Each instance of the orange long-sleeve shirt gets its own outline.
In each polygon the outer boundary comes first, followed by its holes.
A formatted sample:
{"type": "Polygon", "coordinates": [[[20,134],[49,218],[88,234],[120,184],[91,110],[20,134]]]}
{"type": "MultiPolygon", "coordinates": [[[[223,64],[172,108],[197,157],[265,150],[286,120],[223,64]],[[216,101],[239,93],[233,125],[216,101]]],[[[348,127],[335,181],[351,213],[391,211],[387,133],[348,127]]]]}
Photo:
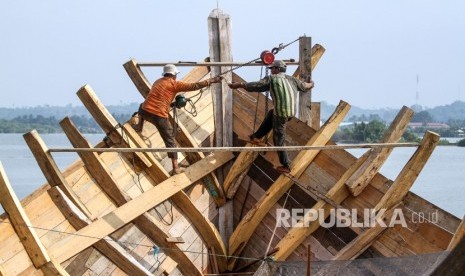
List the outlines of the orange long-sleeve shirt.
{"type": "Polygon", "coordinates": [[[169,77],[163,77],[154,82],[154,83],[142,106],[144,110],[150,113],[161,117],[168,118],[169,116],[169,111],[171,102],[173,101],[177,93],[181,92],[185,92],[198,90],[208,85],[208,81],[203,81],[195,83],[190,83],[179,81],[169,77]]]}

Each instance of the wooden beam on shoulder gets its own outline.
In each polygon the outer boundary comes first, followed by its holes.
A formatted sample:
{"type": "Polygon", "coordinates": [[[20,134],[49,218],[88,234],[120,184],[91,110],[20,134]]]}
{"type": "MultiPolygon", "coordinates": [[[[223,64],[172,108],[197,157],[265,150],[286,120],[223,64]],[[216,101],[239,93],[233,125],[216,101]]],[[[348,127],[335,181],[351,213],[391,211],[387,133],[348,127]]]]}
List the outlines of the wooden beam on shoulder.
{"type": "MultiPolygon", "coordinates": [[[[219,252],[223,252],[226,256],[226,249],[218,234],[215,226],[203,216],[203,215],[195,206],[184,192],[180,191],[171,198],[181,211],[190,221],[204,241],[208,245],[215,248],[219,252]]],[[[86,86],[78,92],[80,97],[93,116],[98,118],[97,122],[105,130],[109,128],[115,120],[113,117],[100,102],[94,92],[86,86]]],[[[129,124],[124,124],[109,137],[115,143],[120,142],[122,147],[143,148],[148,148],[147,144],[134,130],[129,124]]],[[[152,180],[156,183],[166,180],[170,177],[168,173],[151,153],[146,152],[141,155],[147,161],[148,165],[142,168],[152,180]]],[[[226,259],[220,257],[218,261],[221,268],[226,268],[226,259]]],[[[212,174],[208,174],[210,177],[212,174]]]]}
{"type": "MultiPolygon", "coordinates": [[[[293,184],[292,180],[285,176],[280,176],[262,197],[240,222],[230,239],[230,255],[235,256],[240,254],[248,241],[259,224],[272,207],[289,189],[293,184]]],[[[341,101],[335,111],[322,127],[310,138],[306,145],[309,146],[323,146],[328,142],[350,109],[350,105],[348,103],[341,101]]],[[[318,149],[314,151],[302,151],[295,157],[291,164],[291,175],[296,178],[300,177],[301,175],[310,164],[319,152],[318,149]]],[[[229,268],[232,269],[235,264],[235,259],[231,259],[229,263],[229,268]]]]}
{"type": "MultiPolygon", "coordinates": [[[[348,180],[346,184],[353,196],[358,196],[370,182],[393,151],[393,148],[380,148],[374,150],[368,161],[355,172],[348,180]]],[[[405,106],[404,105],[395,118],[386,132],[381,143],[394,143],[400,140],[408,125],[414,113],[413,110],[405,106]]]]}
{"type": "MultiPolygon", "coordinates": [[[[116,242],[107,236],[95,243],[94,246],[97,250],[123,271],[129,275],[153,275],[137,261],[123,248],[116,242]]],[[[53,187],[47,191],[51,197],[52,200],[64,216],[75,229],[79,230],[89,225],[91,222],[64,194],[59,187],[53,187]]]]}
{"type": "Polygon", "coordinates": [[[407,163],[396,178],[389,189],[374,208],[377,211],[383,208],[387,209],[401,202],[412,186],[428,160],[440,139],[439,135],[430,131],[427,131],[422,140],[420,145],[407,163]]]}
{"type": "Polygon", "coordinates": [[[76,206],[91,219],[95,219],[95,217],[87,207],[81,201],[78,196],[62,175],[57,165],[47,147],[45,143],[36,130],[34,130],[23,135],[25,140],[36,160],[41,170],[48,182],[52,186],[61,186],[63,190],[76,206]]]}
{"type": "Polygon", "coordinates": [[[0,202],[8,216],[9,220],[25,249],[35,268],[42,270],[45,275],[68,275],[68,273],[63,269],[59,263],[52,261],[46,249],[42,243],[20,202],[13,190],[5,172],[2,164],[0,161],[0,202]]]}
{"type": "Polygon", "coordinates": [[[457,228],[447,248],[448,251],[452,251],[462,239],[465,235],[465,215],[457,228]]]}
{"type": "Polygon", "coordinates": [[[114,232],[136,218],[172,196],[176,193],[188,187],[207,174],[221,166],[233,158],[232,153],[220,153],[211,155],[187,168],[185,172],[171,177],[125,204],[113,211],[98,219],[88,226],[80,230],[74,235],[64,239],[49,248],[50,255],[55,257],[59,261],[63,261],[68,259],[77,253],[92,245],[97,241],[114,232]]]}

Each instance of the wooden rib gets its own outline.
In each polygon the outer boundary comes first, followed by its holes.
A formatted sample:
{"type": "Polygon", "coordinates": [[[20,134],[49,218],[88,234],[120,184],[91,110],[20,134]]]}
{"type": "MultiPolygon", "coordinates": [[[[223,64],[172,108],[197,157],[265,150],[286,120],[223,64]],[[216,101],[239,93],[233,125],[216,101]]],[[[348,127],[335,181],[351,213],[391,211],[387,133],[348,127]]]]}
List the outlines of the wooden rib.
{"type": "MultiPolygon", "coordinates": [[[[269,188],[267,192],[245,216],[236,228],[229,242],[230,246],[229,251],[231,256],[238,256],[242,251],[253,233],[263,218],[269,211],[274,204],[278,201],[293,184],[292,180],[284,176],[280,176],[273,185],[269,188]]],[[[340,123],[348,112],[351,106],[348,103],[341,101],[335,111],[322,127],[310,139],[306,145],[310,146],[312,145],[317,146],[326,144],[337,129],[340,123]]],[[[291,173],[294,177],[298,178],[310,164],[320,151],[304,151],[299,153],[294,159],[291,164],[291,173]]],[[[234,266],[236,259],[232,259],[228,265],[231,270],[234,266]]]]}
{"type": "MultiPolygon", "coordinates": [[[[226,256],[226,248],[214,225],[206,219],[190,200],[182,190],[171,198],[185,216],[192,224],[207,245],[214,248],[218,252],[222,252],[226,256]]],[[[100,102],[95,94],[89,86],[85,86],[78,91],[78,95],[102,129],[106,132],[110,131],[115,120],[102,104],[98,104],[100,102]]],[[[121,129],[114,130],[110,138],[113,142],[117,143],[121,141],[123,147],[130,147],[147,148],[148,146],[129,124],[124,124],[121,129]]],[[[156,183],[163,181],[169,178],[169,174],[155,158],[151,153],[145,152],[143,156],[150,165],[142,168],[152,180],[156,183]]],[[[218,262],[221,269],[226,269],[226,259],[219,256],[218,262]]]]}
{"type": "MultiPolygon", "coordinates": [[[[228,173],[225,178],[223,185],[226,195],[229,199],[233,198],[237,190],[241,183],[241,181],[260,152],[241,152],[236,159],[228,173]]],[[[312,71],[316,66],[319,61],[325,50],[321,45],[317,44],[312,47],[311,66],[312,71]]],[[[234,73],[233,76],[233,82],[245,82],[241,77],[234,73]]],[[[298,67],[292,76],[300,78],[300,67],[298,67]]],[[[248,142],[246,146],[253,147],[254,145],[248,142]]],[[[262,139],[264,142],[265,138],[262,139]]],[[[318,124],[319,126],[319,119],[318,124]]]]}
{"type": "MultiPolygon", "coordinates": [[[[291,228],[284,238],[275,246],[279,249],[275,257],[276,260],[285,260],[292,252],[304,240],[320,226],[319,219],[315,221],[311,221],[309,225],[305,227],[297,227],[291,228]]],[[[370,155],[371,151],[368,151],[348,168],[332,188],[327,192],[326,196],[335,202],[339,204],[347,197],[349,196],[349,192],[345,184],[347,180],[358,168],[364,164],[370,155]]],[[[329,215],[329,211],[332,206],[321,199],[311,208],[315,210],[324,210],[324,219],[329,215]]],[[[304,216],[303,221],[306,219],[304,216]]]]}
{"type": "Polygon", "coordinates": [[[185,172],[174,176],[166,180],[113,211],[98,219],[88,226],[76,232],[75,235],[68,237],[53,245],[49,249],[50,255],[60,261],[66,260],[108,235],[114,232],[139,216],[172,196],[176,193],[188,187],[207,174],[221,166],[233,158],[232,153],[220,153],[218,154],[213,154],[187,168],[185,172]]]}
{"type": "Polygon", "coordinates": [[[389,189],[374,208],[376,211],[384,208],[388,209],[400,202],[408,192],[428,160],[440,139],[439,135],[433,132],[427,131],[424,136],[420,145],[407,163],[401,171],[389,189]]]}
{"type": "MultiPolygon", "coordinates": [[[[98,251],[110,260],[123,271],[129,275],[153,275],[138,262],[123,248],[119,244],[108,237],[105,237],[94,244],[94,246],[98,251]]],[[[56,205],[75,230],[79,230],[89,225],[91,222],[62,192],[59,187],[53,187],[47,191],[56,205]]]]}
{"type": "Polygon", "coordinates": [[[5,172],[2,164],[0,161],[0,202],[8,216],[11,224],[24,247],[35,268],[40,269],[46,275],[68,275],[68,273],[61,267],[59,263],[53,262],[36,232],[32,227],[32,224],[28,217],[19,200],[13,190],[5,172]]]}
{"type": "MultiPolygon", "coordinates": [[[[371,164],[381,152],[376,149],[372,149],[366,152],[355,164],[351,166],[337,182],[328,192],[326,196],[338,204],[340,204],[343,200],[349,196],[349,190],[345,184],[356,172],[364,172],[361,174],[357,174],[359,179],[367,179],[366,175],[373,175],[377,173],[380,167],[378,165],[371,167],[371,164]],[[365,167],[365,170],[360,169],[365,167]]],[[[288,233],[276,246],[280,248],[275,257],[278,260],[285,260],[296,247],[319,227],[319,220],[310,222],[309,227],[293,227],[288,233]]],[[[393,122],[383,138],[383,141],[388,142],[393,142],[400,138],[406,125],[405,119],[410,117],[410,112],[408,109],[404,108],[399,114],[393,122]]],[[[325,218],[329,216],[329,212],[332,207],[328,204],[321,200],[320,200],[311,208],[315,210],[323,209],[325,218]]],[[[390,208],[394,205],[379,205],[386,209],[390,208]]],[[[353,179],[356,183],[358,179],[353,179]]]]}
{"type": "MultiPolygon", "coordinates": [[[[304,36],[299,38],[299,63],[300,73],[299,75],[301,79],[311,79],[312,74],[311,73],[311,55],[312,57],[311,48],[311,37],[304,36]]],[[[311,114],[310,110],[311,104],[311,91],[303,92],[299,91],[298,94],[299,96],[298,101],[299,107],[299,111],[298,118],[305,123],[310,126],[311,124],[311,114]]]]}
{"type": "Polygon", "coordinates": [[[91,219],[95,219],[95,217],[87,207],[81,201],[77,195],[70,186],[62,175],[57,165],[47,147],[45,143],[36,130],[30,132],[23,135],[25,140],[36,160],[41,170],[48,182],[52,186],[61,186],[63,190],[76,206],[91,219]]]}
{"type": "Polygon", "coordinates": [[[457,228],[447,248],[448,251],[452,251],[457,245],[460,241],[465,235],[465,215],[457,228]]]}
{"type": "Polygon", "coordinates": [[[142,95],[145,98],[148,94],[150,90],[151,85],[143,73],[140,67],[135,59],[131,59],[123,65],[124,68],[138,90],[142,95]]]}
{"type": "MultiPolygon", "coordinates": [[[[149,92],[150,92],[151,86],[147,79],[134,59],[132,59],[123,65],[131,79],[140,93],[145,99],[149,92]]],[[[214,173],[206,177],[202,181],[207,190],[213,198],[218,206],[222,206],[226,201],[225,194],[214,173]]],[[[180,146],[185,147],[198,147],[198,145],[182,123],[178,121],[178,131],[176,134],[176,139],[180,146]]],[[[196,67],[187,74],[183,79],[183,81],[190,82],[194,82],[198,81],[205,76],[208,72],[207,68],[203,67],[196,67]]],[[[199,152],[195,153],[185,153],[187,161],[191,164],[205,157],[204,153],[199,152]]],[[[173,120],[172,114],[169,114],[171,120],[173,120]]]]}
{"type": "MultiPolygon", "coordinates": [[[[370,182],[390,155],[393,149],[394,148],[387,148],[381,149],[374,150],[378,153],[370,156],[370,160],[366,162],[362,167],[349,178],[346,184],[353,196],[358,196],[370,182]]],[[[386,132],[381,143],[387,143],[399,141],[406,129],[414,113],[410,108],[403,106],[386,132]]]]}
{"type": "MultiPolygon", "coordinates": [[[[367,248],[371,246],[376,239],[388,228],[384,227],[375,221],[376,224],[367,229],[360,234],[337,253],[331,260],[352,260],[356,258],[364,252],[367,248]]],[[[384,221],[386,225],[389,225],[389,222],[392,215],[395,207],[384,212],[380,218],[384,221]]]]}
{"type": "MultiPolygon", "coordinates": [[[[316,44],[312,47],[311,66],[312,71],[316,66],[319,61],[323,55],[325,51],[325,49],[322,45],[318,44],[316,44]]],[[[295,77],[300,78],[300,65],[296,70],[293,75],[295,77]]]]}
{"type": "MultiPolygon", "coordinates": [[[[145,213],[135,219],[134,223],[145,235],[159,246],[168,249],[165,253],[179,264],[181,271],[186,272],[197,269],[194,265],[183,251],[177,245],[167,242],[169,236],[163,232],[162,227],[149,213],[145,213]]],[[[112,199],[116,206],[121,206],[131,200],[131,197],[118,186],[116,181],[107,167],[97,153],[89,153],[81,152],[79,154],[89,173],[96,181],[105,193],[112,199]]],[[[81,135],[69,118],[65,118],[60,123],[65,133],[74,147],[91,148],[91,144],[81,135]]]]}

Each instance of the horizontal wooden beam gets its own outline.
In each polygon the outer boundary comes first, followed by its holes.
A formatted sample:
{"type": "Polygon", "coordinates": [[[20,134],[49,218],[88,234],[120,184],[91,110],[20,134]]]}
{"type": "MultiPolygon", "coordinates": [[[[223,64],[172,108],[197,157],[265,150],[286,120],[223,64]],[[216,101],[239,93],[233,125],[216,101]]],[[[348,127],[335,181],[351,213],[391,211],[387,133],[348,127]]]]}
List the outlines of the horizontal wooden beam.
{"type": "Polygon", "coordinates": [[[63,261],[68,259],[88,247],[93,245],[99,240],[119,229],[139,216],[172,196],[176,193],[188,187],[207,174],[218,168],[233,158],[232,153],[219,153],[211,155],[187,168],[185,172],[174,176],[166,180],[113,211],[98,219],[88,226],[78,231],[73,235],[66,238],[59,242],[52,245],[49,249],[50,255],[54,257],[59,261],[63,261]]]}
{"type": "Polygon", "coordinates": [[[254,152],[277,151],[309,151],[314,150],[318,151],[323,150],[359,149],[382,148],[409,147],[418,147],[420,143],[363,143],[361,144],[328,145],[320,146],[266,146],[224,147],[188,147],[166,148],[50,148],[48,152],[122,152],[126,153],[141,152],[254,152]]]}
{"type": "MultiPolygon", "coordinates": [[[[123,248],[109,237],[105,237],[94,244],[94,246],[97,250],[123,271],[129,275],[153,275],[138,262],[123,248]]],[[[79,230],[89,225],[91,222],[66,196],[60,189],[59,187],[53,187],[47,191],[51,197],[52,200],[71,225],[77,230],[79,230]]]]}
{"type": "MultiPolygon", "coordinates": [[[[174,244],[169,243],[165,240],[171,237],[162,230],[162,226],[147,212],[132,221],[139,229],[143,233],[151,240],[159,246],[167,249],[165,253],[179,264],[179,269],[184,273],[189,272],[198,274],[202,274],[193,263],[181,249],[174,244]]],[[[87,170],[108,197],[112,199],[116,206],[121,206],[131,200],[131,197],[123,190],[119,187],[111,172],[96,153],[79,153],[80,157],[85,165],[87,170]]],[[[77,129],[69,118],[66,118],[59,123],[68,137],[73,146],[90,147],[92,146],[77,129]]]]}

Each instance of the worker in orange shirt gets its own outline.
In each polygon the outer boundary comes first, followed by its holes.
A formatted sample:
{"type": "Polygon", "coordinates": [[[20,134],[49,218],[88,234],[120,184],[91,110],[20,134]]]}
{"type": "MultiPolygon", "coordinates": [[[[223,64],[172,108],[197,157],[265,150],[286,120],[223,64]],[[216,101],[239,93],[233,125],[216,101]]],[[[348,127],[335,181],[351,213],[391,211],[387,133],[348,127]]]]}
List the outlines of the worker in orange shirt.
{"type": "MultiPolygon", "coordinates": [[[[194,83],[189,83],[176,80],[176,78],[179,72],[175,65],[171,64],[167,64],[163,68],[162,78],[155,81],[145,100],[141,105],[138,112],[140,117],[139,123],[133,127],[136,131],[141,132],[142,130],[144,119],[155,125],[159,132],[167,148],[176,148],[175,136],[173,132],[173,128],[169,120],[169,113],[171,104],[178,93],[182,92],[195,91],[221,81],[222,77],[218,76],[202,81],[194,83]]],[[[179,167],[177,159],[177,152],[168,152],[168,156],[172,161],[172,165],[173,169],[172,174],[177,174],[183,172],[179,167]]]]}

